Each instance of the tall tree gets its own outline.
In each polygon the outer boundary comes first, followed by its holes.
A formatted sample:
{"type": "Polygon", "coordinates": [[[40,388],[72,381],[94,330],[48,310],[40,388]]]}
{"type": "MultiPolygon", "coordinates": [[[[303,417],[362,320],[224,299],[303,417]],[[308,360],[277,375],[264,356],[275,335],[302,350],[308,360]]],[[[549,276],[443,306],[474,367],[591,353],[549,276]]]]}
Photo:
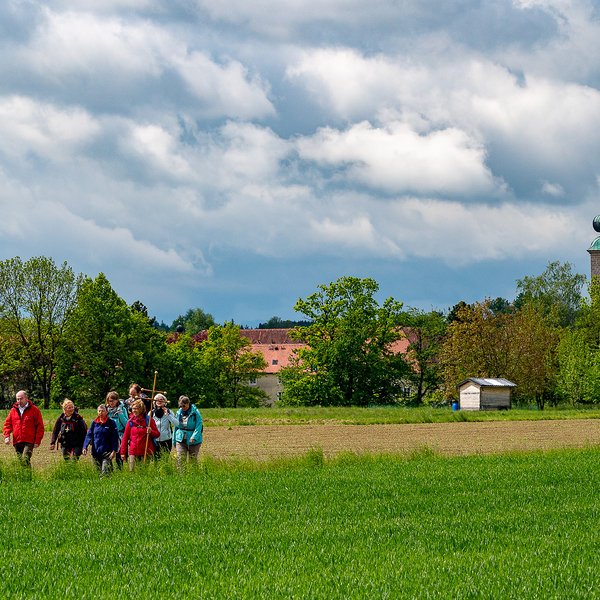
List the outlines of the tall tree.
{"type": "Polygon", "coordinates": [[[412,383],[415,388],[414,403],[421,404],[425,396],[436,390],[442,382],[442,367],[440,359],[447,323],[443,315],[436,310],[427,312],[422,310],[411,308],[403,314],[401,322],[409,343],[406,354],[407,363],[410,368],[406,375],[406,379],[412,383]]]}
{"type": "MultiPolygon", "coordinates": [[[[181,319],[185,333],[189,335],[194,335],[199,333],[208,329],[216,324],[212,315],[204,312],[204,310],[200,308],[189,309],[181,319]]],[[[172,322],[171,331],[175,331],[179,323],[179,318],[172,322]]]]}
{"type": "Polygon", "coordinates": [[[574,325],[578,314],[582,297],[581,292],[586,279],[585,275],[574,273],[572,265],[567,262],[563,264],[556,262],[549,262],[547,267],[543,273],[536,277],[526,277],[517,280],[517,290],[519,304],[528,305],[545,317],[550,318],[558,325],[564,327],[574,325]]]}
{"type": "Polygon", "coordinates": [[[374,297],[380,286],[372,279],[361,279],[353,277],[344,277],[331,284],[318,286],[319,291],[305,299],[299,299],[294,308],[313,322],[290,333],[292,337],[307,344],[307,348],[298,351],[299,364],[303,367],[305,376],[312,379],[311,388],[318,384],[319,394],[328,404],[363,405],[374,403],[382,404],[395,402],[402,387],[401,379],[407,373],[407,367],[402,357],[394,352],[394,343],[404,335],[398,326],[403,304],[389,297],[380,307],[374,297]]]}
{"type": "Polygon", "coordinates": [[[460,310],[456,321],[450,324],[442,355],[446,395],[451,399],[456,393],[455,386],[461,381],[470,377],[508,378],[519,386],[517,392],[520,396],[535,400],[542,409],[555,388],[556,356],[560,330],[548,323],[541,314],[528,307],[508,313],[493,311],[489,299],[481,303],[475,303],[460,310]]]}
{"type": "Polygon", "coordinates": [[[165,350],[161,355],[158,365],[160,376],[160,389],[166,390],[169,398],[175,401],[181,395],[186,395],[196,404],[203,406],[211,406],[210,399],[207,399],[207,389],[210,397],[211,384],[202,354],[203,346],[189,335],[181,334],[167,339],[165,350]]]}
{"type": "Polygon", "coordinates": [[[156,326],[156,317],[149,317],[147,308],[141,301],[137,300],[131,305],[130,309],[140,313],[147,318],[151,326],[156,326]]]}
{"type": "Polygon", "coordinates": [[[82,406],[96,406],[110,390],[120,390],[124,393],[132,381],[150,381],[156,356],[164,347],[164,337],[151,326],[148,318],[140,310],[128,307],[125,301],[114,291],[105,275],[101,273],[94,279],[86,278],[80,286],[77,296],[77,302],[65,329],[64,342],[60,347],[57,377],[63,393],[72,397],[82,406]]]}
{"type": "Polygon", "coordinates": [[[19,257],[0,261],[0,315],[7,330],[18,342],[22,351],[20,360],[29,363],[34,379],[42,392],[45,409],[49,406],[53,378],[55,371],[57,352],[63,336],[64,329],[75,304],[77,289],[81,280],[65,262],[57,267],[51,258],[41,256],[32,258],[23,263],[19,257]]]}
{"type": "Polygon", "coordinates": [[[207,383],[206,396],[213,405],[221,406],[258,405],[261,397],[266,395],[248,385],[250,381],[262,376],[267,365],[262,354],[252,352],[251,343],[246,337],[240,335],[240,327],[231,323],[226,323],[223,327],[216,325],[211,327],[208,331],[208,339],[202,343],[202,355],[206,372],[209,378],[207,383]]]}

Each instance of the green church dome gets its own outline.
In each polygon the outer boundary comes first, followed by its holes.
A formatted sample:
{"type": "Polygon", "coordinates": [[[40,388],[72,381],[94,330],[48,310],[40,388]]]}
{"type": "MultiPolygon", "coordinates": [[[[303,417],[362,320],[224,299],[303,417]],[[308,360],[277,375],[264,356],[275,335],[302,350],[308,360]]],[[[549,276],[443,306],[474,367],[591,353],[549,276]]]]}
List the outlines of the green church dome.
{"type": "Polygon", "coordinates": [[[593,219],[593,227],[596,232],[600,232],[600,214],[593,219]]]}
{"type": "Polygon", "coordinates": [[[600,236],[593,241],[588,251],[591,251],[600,250],[600,236]]]}

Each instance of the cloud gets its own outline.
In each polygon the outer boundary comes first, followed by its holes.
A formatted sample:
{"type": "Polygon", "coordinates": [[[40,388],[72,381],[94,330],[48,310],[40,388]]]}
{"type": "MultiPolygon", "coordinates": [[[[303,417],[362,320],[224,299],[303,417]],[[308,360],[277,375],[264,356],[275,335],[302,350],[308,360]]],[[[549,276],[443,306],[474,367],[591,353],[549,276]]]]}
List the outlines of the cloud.
{"type": "Polygon", "coordinates": [[[559,184],[552,184],[543,180],[541,189],[543,193],[548,194],[555,197],[559,197],[564,195],[564,191],[563,187],[559,184]]]}
{"type": "Polygon", "coordinates": [[[249,70],[237,60],[225,56],[221,62],[215,61],[208,52],[194,50],[167,30],[147,20],[137,19],[130,22],[120,17],[70,11],[57,13],[46,9],[31,44],[15,48],[17,64],[5,65],[4,70],[15,78],[16,69],[36,78],[38,85],[53,89],[55,93],[63,94],[65,81],[70,85],[68,96],[82,103],[114,110],[116,104],[123,110],[125,99],[134,106],[143,106],[159,98],[171,104],[174,100],[165,85],[172,87],[190,114],[207,118],[229,117],[246,119],[261,118],[275,113],[269,97],[269,87],[258,74],[250,75],[249,70]],[[118,88],[120,97],[113,95],[118,88]]]}
{"type": "Polygon", "coordinates": [[[306,87],[322,105],[329,106],[335,117],[350,120],[362,119],[377,120],[386,128],[400,119],[422,135],[440,131],[460,131],[470,142],[463,144],[462,156],[485,156],[485,168],[512,188],[533,198],[539,179],[556,178],[563,189],[581,197],[595,183],[600,152],[600,91],[588,86],[530,76],[520,79],[502,66],[480,59],[453,57],[434,65],[402,57],[394,58],[382,55],[367,57],[352,49],[321,49],[303,53],[296,63],[287,69],[287,76],[306,87]]]}
{"type": "Polygon", "coordinates": [[[80,107],[59,108],[47,103],[37,102],[29,98],[18,96],[0,97],[0,150],[10,156],[25,159],[27,154],[31,152],[55,162],[67,160],[82,145],[98,135],[100,131],[100,123],[80,107]]]}
{"type": "Polygon", "coordinates": [[[347,166],[347,177],[376,189],[382,189],[388,192],[405,192],[473,195],[486,193],[493,194],[497,185],[485,163],[485,153],[480,143],[468,137],[464,132],[454,128],[435,131],[422,135],[412,129],[408,124],[396,121],[376,129],[367,122],[359,123],[342,132],[329,128],[320,129],[315,136],[298,139],[299,157],[323,164],[338,166],[347,166]]]}
{"type": "MultiPolygon", "coordinates": [[[[418,290],[402,273],[435,282],[435,295],[450,294],[458,279],[469,282],[471,297],[495,292],[480,289],[483,269],[516,280],[524,263],[576,256],[600,196],[600,23],[589,0],[418,0],[359,2],[355,0],[275,0],[173,3],[162,0],[84,0],[76,6],[63,0],[33,1],[0,7],[0,248],[4,255],[51,254],[89,273],[100,270],[135,299],[164,304],[167,320],[187,308],[182,302],[200,305],[211,289],[225,318],[244,319],[229,310],[253,298],[252,314],[283,304],[281,298],[310,294],[317,285],[355,270],[367,276],[380,272],[383,285],[418,290]],[[269,276],[278,289],[264,292],[269,276]]],[[[449,306],[459,298],[428,298],[449,306]]]]}
{"type": "Polygon", "coordinates": [[[504,203],[498,206],[480,205],[466,206],[458,202],[420,199],[415,198],[397,202],[388,207],[387,218],[378,223],[383,234],[389,236],[409,257],[436,258],[455,266],[472,264],[488,260],[520,259],[531,254],[547,255],[568,247],[576,239],[578,223],[564,210],[532,205],[516,205],[512,203],[504,203]]]}

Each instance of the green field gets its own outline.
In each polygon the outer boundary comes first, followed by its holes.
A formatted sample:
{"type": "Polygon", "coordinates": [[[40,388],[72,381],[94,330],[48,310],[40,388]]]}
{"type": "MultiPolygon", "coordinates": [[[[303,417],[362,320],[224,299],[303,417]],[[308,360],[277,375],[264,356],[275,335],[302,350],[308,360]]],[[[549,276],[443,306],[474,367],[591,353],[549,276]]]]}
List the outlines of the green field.
{"type": "MultiPolygon", "coordinates": [[[[448,407],[435,408],[429,407],[410,408],[402,407],[313,407],[291,408],[205,408],[201,409],[205,426],[242,426],[268,424],[281,424],[300,425],[308,423],[333,423],[363,425],[378,424],[432,423],[443,422],[470,421],[510,421],[600,418],[600,406],[592,405],[579,408],[564,405],[559,407],[548,407],[542,412],[535,407],[523,408],[515,408],[509,411],[462,411],[454,412],[448,407]]],[[[58,409],[41,410],[44,417],[46,431],[51,431],[57,418],[62,411],[58,409]]],[[[80,413],[88,424],[97,416],[96,409],[80,409],[80,413]]],[[[8,414],[8,410],[0,411],[0,418],[3,422],[8,414]]]]}
{"type": "Polygon", "coordinates": [[[22,472],[5,462],[0,490],[0,597],[32,600],[40,598],[171,598],[176,599],[225,598],[596,598],[600,593],[600,451],[593,449],[523,455],[443,459],[424,451],[410,458],[344,456],[325,463],[318,451],[292,462],[261,465],[215,463],[206,458],[199,472],[182,475],[170,472],[124,475],[102,480],[84,466],[74,473],[60,463],[54,473],[34,475],[33,481],[18,481],[22,472]]]}

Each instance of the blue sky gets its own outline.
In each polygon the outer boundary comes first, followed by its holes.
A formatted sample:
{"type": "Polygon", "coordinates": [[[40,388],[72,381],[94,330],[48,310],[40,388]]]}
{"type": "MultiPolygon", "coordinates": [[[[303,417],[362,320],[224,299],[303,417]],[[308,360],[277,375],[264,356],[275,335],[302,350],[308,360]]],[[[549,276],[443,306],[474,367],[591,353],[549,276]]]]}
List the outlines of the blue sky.
{"type": "Polygon", "coordinates": [[[0,257],[46,255],[92,277],[103,271],[117,292],[130,303],[140,299],[153,315],[168,322],[189,308],[200,307],[217,319],[252,325],[271,317],[294,318],[293,304],[323,284],[347,275],[377,279],[382,299],[391,296],[410,306],[445,309],[460,301],[482,300],[485,296],[515,298],[515,279],[540,274],[550,260],[568,261],[589,277],[589,245],[595,236],[590,221],[600,210],[600,13],[597,2],[578,0],[227,0],[125,0],[35,1],[5,0],[0,6],[0,257]]]}

